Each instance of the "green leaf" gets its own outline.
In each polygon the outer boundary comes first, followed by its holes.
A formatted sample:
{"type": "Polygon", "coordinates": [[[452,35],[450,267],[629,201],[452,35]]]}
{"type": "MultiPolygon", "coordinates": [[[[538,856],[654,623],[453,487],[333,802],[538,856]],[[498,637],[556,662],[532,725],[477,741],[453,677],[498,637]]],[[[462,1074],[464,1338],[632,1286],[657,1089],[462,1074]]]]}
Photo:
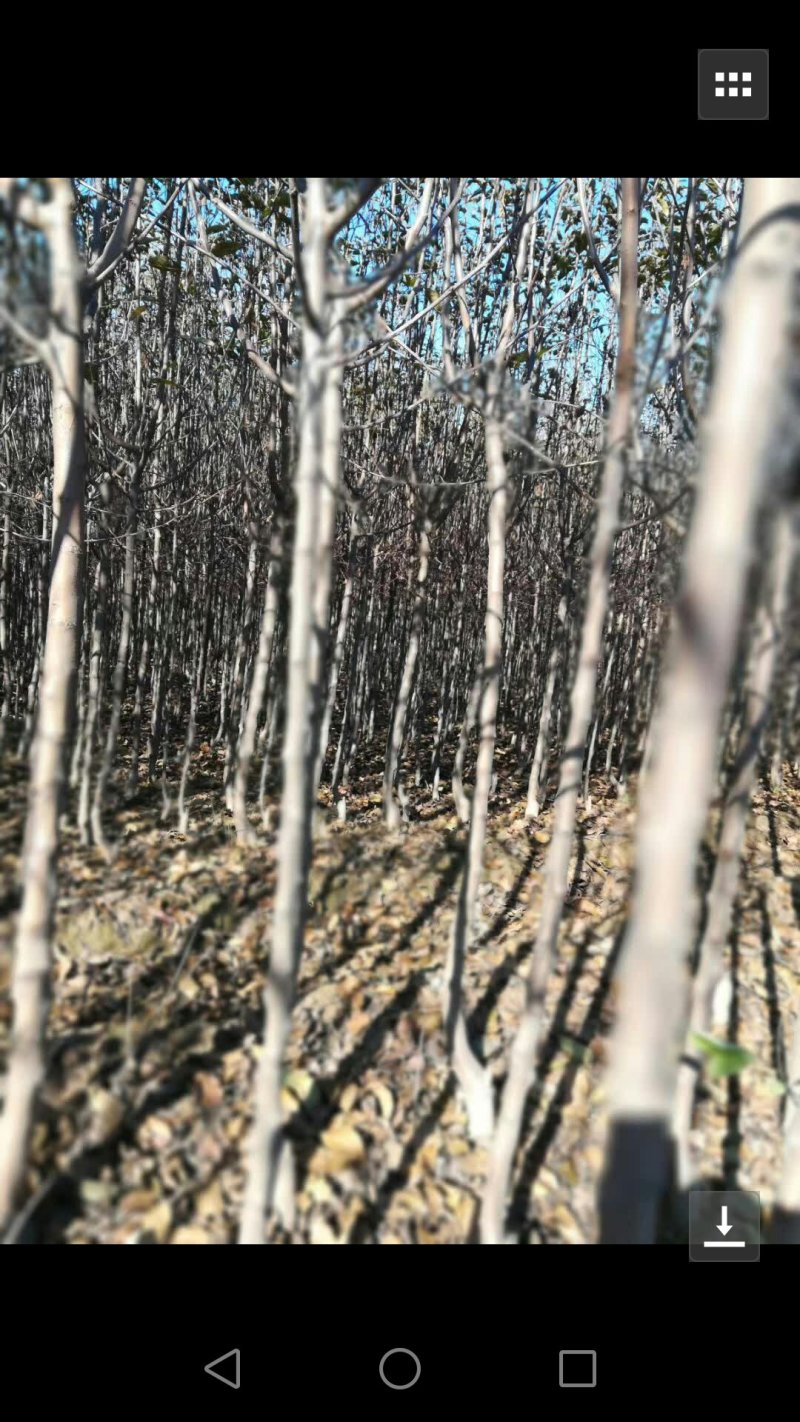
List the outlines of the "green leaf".
{"type": "Polygon", "coordinates": [[[237,254],[242,248],[243,244],[241,240],[237,238],[228,238],[215,242],[212,246],[211,250],[213,255],[222,258],[237,254]]]}
{"type": "Polygon", "coordinates": [[[706,1058],[709,1076],[713,1079],[719,1079],[739,1073],[754,1060],[753,1054],[735,1044],[718,1040],[701,1033],[692,1033],[692,1041],[706,1058]]]}
{"type": "Polygon", "coordinates": [[[180,271],[180,265],[176,262],[168,260],[162,253],[150,258],[150,266],[162,272],[171,272],[176,273],[180,271]]]}
{"type": "Polygon", "coordinates": [[[588,1059],[589,1051],[587,1044],[581,1042],[570,1034],[566,1033],[561,1035],[559,1044],[561,1049],[572,1059],[582,1063],[588,1059]]]}
{"type": "Polygon", "coordinates": [[[774,1075],[770,1075],[763,1084],[763,1090],[766,1095],[778,1098],[784,1096],[787,1091],[787,1084],[774,1075]]]}

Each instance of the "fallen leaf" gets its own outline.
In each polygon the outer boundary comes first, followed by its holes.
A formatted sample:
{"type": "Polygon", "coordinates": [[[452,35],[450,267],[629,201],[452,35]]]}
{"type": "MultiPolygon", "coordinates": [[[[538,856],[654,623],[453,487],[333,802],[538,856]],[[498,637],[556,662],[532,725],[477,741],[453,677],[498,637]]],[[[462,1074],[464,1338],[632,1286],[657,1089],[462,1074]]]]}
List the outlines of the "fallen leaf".
{"type": "Polygon", "coordinates": [[[194,1081],[195,1089],[201,1105],[204,1109],[213,1109],[220,1106],[224,1099],[224,1091],[218,1078],[211,1073],[202,1071],[195,1074],[194,1081]]]}
{"type": "Polygon", "coordinates": [[[162,1200],[143,1215],[141,1222],[141,1229],[148,1233],[153,1235],[158,1243],[164,1243],[172,1223],[172,1210],[168,1201],[162,1200]]]}
{"type": "Polygon", "coordinates": [[[172,1139],[172,1128],[166,1120],[156,1115],[151,1115],[143,1121],[137,1133],[137,1141],[144,1150],[158,1153],[169,1145],[172,1139]]]}
{"type": "Polygon", "coordinates": [[[108,1204],[113,1196],[114,1190],[113,1183],[109,1181],[86,1179],[81,1182],[80,1189],[81,1199],[89,1206],[102,1206],[108,1204]]]}
{"type": "Polygon", "coordinates": [[[206,1230],[199,1226],[182,1226],[175,1230],[170,1241],[171,1244],[194,1244],[209,1245],[213,1243],[212,1239],[206,1230]]]}
{"type": "Polygon", "coordinates": [[[394,1097],[390,1089],[383,1083],[378,1082],[370,1088],[378,1103],[380,1112],[384,1120],[390,1121],[394,1113],[395,1107],[395,1102],[394,1097]]]}
{"type": "Polygon", "coordinates": [[[119,1202],[120,1209],[125,1213],[140,1213],[152,1207],[157,1202],[157,1195],[154,1189],[137,1189],[126,1193],[119,1202]]]}
{"type": "Polygon", "coordinates": [[[91,1144],[98,1145],[106,1141],[116,1132],[122,1121],[124,1114],[124,1104],[110,1092],[103,1088],[94,1088],[90,1094],[91,1122],[89,1132],[91,1144]]]}
{"type": "Polygon", "coordinates": [[[309,1240],[311,1244],[337,1244],[341,1242],[330,1224],[323,1217],[315,1216],[312,1220],[309,1232],[309,1240]]]}
{"type": "Polygon", "coordinates": [[[316,1174],[334,1174],[363,1160],[365,1153],[365,1143],[356,1129],[347,1122],[335,1122],[321,1135],[321,1149],[316,1150],[309,1163],[309,1170],[316,1174]]]}
{"type": "Polygon", "coordinates": [[[217,1176],[199,1192],[195,1198],[195,1203],[197,1214],[201,1218],[223,1217],[225,1212],[225,1202],[221,1182],[217,1176]]]}

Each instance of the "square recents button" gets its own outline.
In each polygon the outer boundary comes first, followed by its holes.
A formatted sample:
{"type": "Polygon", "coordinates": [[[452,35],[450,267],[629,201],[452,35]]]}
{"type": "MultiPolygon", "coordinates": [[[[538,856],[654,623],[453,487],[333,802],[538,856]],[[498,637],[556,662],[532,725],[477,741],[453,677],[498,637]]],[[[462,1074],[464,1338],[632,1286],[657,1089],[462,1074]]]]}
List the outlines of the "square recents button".
{"type": "Polygon", "coordinates": [[[577,1387],[592,1388],[596,1386],[596,1350],[564,1350],[559,1352],[559,1386],[563,1388],[573,1388],[577,1387]]]}
{"type": "Polygon", "coordinates": [[[689,1196],[689,1221],[690,1259],[694,1262],[718,1263],[757,1262],[760,1256],[760,1197],[758,1192],[741,1190],[717,1191],[693,1190],[689,1196]]]}
{"type": "Polygon", "coordinates": [[[698,115],[701,120],[766,120],[769,115],[769,52],[765,50],[752,50],[707,49],[698,51],[698,115]]]}

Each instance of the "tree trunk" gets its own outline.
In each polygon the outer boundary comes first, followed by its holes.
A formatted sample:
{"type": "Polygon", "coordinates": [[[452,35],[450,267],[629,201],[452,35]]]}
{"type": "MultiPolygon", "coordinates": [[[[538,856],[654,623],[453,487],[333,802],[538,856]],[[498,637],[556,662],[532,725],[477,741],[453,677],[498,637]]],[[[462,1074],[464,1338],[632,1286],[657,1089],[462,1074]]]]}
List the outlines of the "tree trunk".
{"type": "Polygon", "coordinates": [[[800,256],[800,226],[791,214],[800,200],[800,179],[746,179],[739,248],[726,296],[718,369],[709,407],[703,474],[685,558],[683,584],[676,608],[661,703],[657,718],[653,764],[643,794],[637,842],[636,888],[624,951],[609,1081],[611,1121],[606,1173],[601,1192],[601,1238],[608,1242],[652,1243],[656,1236],[659,1209],[672,1172],[669,1136],[681,1050],[687,1026],[687,960],[692,931],[695,865],[715,777],[720,722],[735,652],[757,511],[775,463],[796,456],[796,433],[787,426],[789,384],[796,359],[792,344],[796,273],[800,256]]]}
{"type": "Polygon", "coordinates": [[[107,569],[105,550],[101,549],[97,559],[94,583],[94,608],[92,622],[92,633],[89,657],[88,696],[84,733],[84,749],[79,798],[78,823],[81,844],[85,847],[91,843],[90,815],[92,771],[99,710],[102,666],[106,619],[107,569]]]}
{"type": "Polygon", "coordinates": [[[543,774],[546,764],[553,699],[559,664],[562,656],[566,618],[566,596],[562,595],[558,608],[546,683],[533,760],[530,773],[526,807],[526,820],[534,820],[539,816],[543,774]]]}
{"type": "Polygon", "coordinates": [[[73,193],[69,179],[52,179],[46,231],[51,265],[51,324],[49,344],[53,432],[53,526],[49,598],[39,706],[30,755],[30,783],[23,855],[23,895],[16,936],[12,989],[14,1015],[3,1116],[0,1120],[0,1228],[9,1218],[24,1179],[27,1147],[35,1102],[44,1077],[44,1042],[49,999],[52,931],[56,897],[59,824],[74,696],[81,609],[86,451],[85,447],[81,275],[72,224],[73,193]]]}
{"type": "Polygon", "coordinates": [[[745,707],[733,773],[722,818],[714,872],[707,899],[707,918],[692,987],[688,1031],[677,1082],[673,1129],[677,1158],[678,1184],[688,1190],[695,1175],[689,1140],[695,1091],[702,1071],[702,1058],[698,1056],[694,1033],[707,1033],[712,1024],[712,1003],[724,973],[724,957],[736,895],[746,826],[769,708],[770,691],[780,647],[795,541],[793,522],[781,511],[774,532],[774,545],[767,561],[769,586],[762,590],[762,599],[754,630],[746,679],[745,707]]]}
{"type": "Polygon", "coordinates": [[[121,720],[132,626],[135,583],[135,562],[137,542],[136,527],[139,492],[140,467],[137,461],[131,480],[126,516],[125,553],[123,576],[121,629],[112,682],[112,704],[103,755],[92,805],[91,820],[92,832],[95,842],[109,859],[110,849],[103,830],[102,817],[107,787],[112,773],[121,720]]]}
{"type": "MultiPolygon", "coordinates": [[[[3,534],[2,553],[0,557],[0,660],[2,664],[3,688],[2,710],[0,712],[0,751],[5,746],[11,707],[12,685],[10,639],[8,633],[8,607],[10,532],[10,514],[7,508],[3,516],[3,534]]],[[[6,463],[9,464],[7,442],[6,444],[6,463]]]]}
{"type": "Polygon", "coordinates": [[[344,586],[330,673],[328,691],[320,734],[314,777],[315,790],[319,789],[329,740],[330,726],[335,704],[350,618],[357,549],[358,545],[355,534],[355,519],[352,519],[347,564],[344,586]]]}
{"type": "Polygon", "coordinates": [[[293,1212],[294,1173],[292,1158],[282,1130],[281,1082],[305,922],[311,827],[311,794],[315,749],[312,743],[312,704],[309,683],[309,654],[315,610],[323,472],[325,392],[331,369],[326,364],[326,210],[324,179],[308,178],[304,262],[305,293],[302,390],[299,414],[300,444],[295,476],[296,522],[292,572],[287,705],[283,752],[283,782],[278,850],[278,872],[269,966],[264,998],[266,1027],[256,1080],[255,1115],[249,1143],[247,1175],[238,1242],[264,1243],[265,1216],[276,1204],[279,1216],[290,1225],[293,1212]]]}
{"type": "Polygon", "coordinates": [[[504,582],[508,480],[503,448],[503,427],[499,416],[500,376],[496,370],[490,378],[488,396],[490,404],[485,426],[488,489],[489,493],[487,589],[483,668],[479,701],[479,744],[466,859],[445,972],[443,1004],[448,1049],[467,1107],[471,1134],[476,1141],[488,1141],[493,1125],[493,1106],[491,1080],[470,1045],[462,1003],[462,983],[467,952],[476,937],[477,898],[482,876],[489,796],[491,789],[501,668],[504,607],[504,582]]]}
{"type": "Polygon", "coordinates": [[[255,747],[257,730],[266,690],[278,609],[280,564],[283,556],[283,526],[277,515],[271,534],[267,579],[259,639],[244,727],[239,745],[237,766],[232,799],[233,815],[237,836],[243,843],[255,843],[256,836],[247,816],[246,799],[250,766],[255,747]]]}
{"type": "Polygon", "coordinates": [[[395,829],[400,823],[401,809],[395,796],[399,777],[399,765],[405,734],[406,722],[423,627],[430,559],[430,523],[424,516],[418,526],[417,576],[410,631],[399,689],[392,719],[386,755],[383,786],[384,816],[388,828],[395,829]]]}
{"type": "Polygon", "coordinates": [[[783,1129],[784,1154],[782,1171],[777,1190],[769,1243],[777,1244],[800,1244],[800,1001],[795,997],[795,1016],[792,1040],[787,1067],[787,1090],[783,1129]]]}
{"type": "Polygon", "coordinates": [[[554,965],[558,935],[568,883],[569,866],[585,748],[592,710],[607,607],[608,583],[633,410],[637,292],[638,179],[623,179],[623,211],[619,340],[615,396],[609,423],[608,442],[591,561],[590,579],[575,681],[572,692],[567,742],[562,755],[554,832],[548,851],[542,908],[521,1024],[513,1044],[499,1118],[492,1144],[481,1218],[481,1236],[484,1243],[503,1243],[505,1201],[526,1100],[536,1063],[544,1022],[546,989],[554,965]]]}

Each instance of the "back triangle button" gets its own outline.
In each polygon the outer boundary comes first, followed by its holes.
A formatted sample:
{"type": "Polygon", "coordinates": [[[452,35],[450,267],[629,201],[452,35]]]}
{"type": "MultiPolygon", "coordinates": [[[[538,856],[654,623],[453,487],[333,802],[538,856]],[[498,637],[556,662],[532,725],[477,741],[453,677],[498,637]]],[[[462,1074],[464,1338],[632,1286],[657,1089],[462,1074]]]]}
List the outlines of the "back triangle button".
{"type": "Polygon", "coordinates": [[[236,1348],[213,1360],[205,1366],[204,1371],[225,1384],[238,1390],[240,1386],[240,1350],[236,1348]]]}

